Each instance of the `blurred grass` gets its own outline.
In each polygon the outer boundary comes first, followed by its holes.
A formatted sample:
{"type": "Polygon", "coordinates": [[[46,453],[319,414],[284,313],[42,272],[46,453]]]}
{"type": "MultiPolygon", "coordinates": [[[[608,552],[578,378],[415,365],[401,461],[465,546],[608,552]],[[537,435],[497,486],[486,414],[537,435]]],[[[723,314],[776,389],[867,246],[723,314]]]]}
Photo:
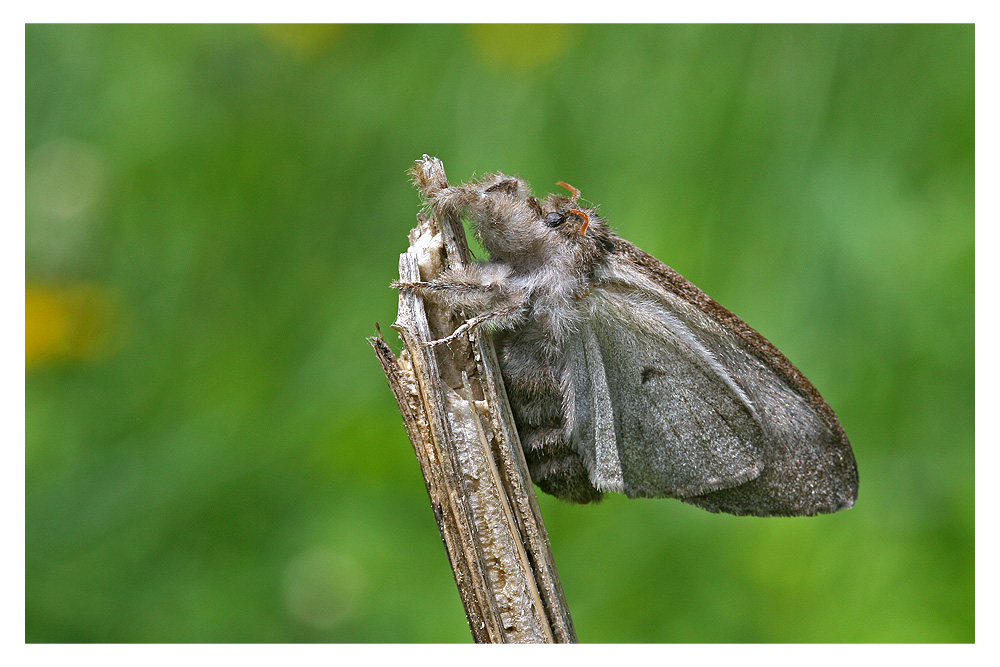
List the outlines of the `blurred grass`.
{"type": "Polygon", "coordinates": [[[465,642],[470,637],[419,474],[385,381],[363,337],[395,316],[395,296],[388,286],[419,203],[404,172],[424,152],[442,157],[454,181],[495,169],[521,174],[544,193],[562,179],[579,187],[625,236],[672,265],[779,345],[826,395],[853,440],[861,475],[861,499],[851,512],[805,520],[761,520],[711,515],[677,502],[610,500],[593,508],[540,499],[580,639],[607,642],[974,642],[973,368],[974,32],[972,26],[420,26],[26,26],[26,640],[33,642],[465,642]]]}

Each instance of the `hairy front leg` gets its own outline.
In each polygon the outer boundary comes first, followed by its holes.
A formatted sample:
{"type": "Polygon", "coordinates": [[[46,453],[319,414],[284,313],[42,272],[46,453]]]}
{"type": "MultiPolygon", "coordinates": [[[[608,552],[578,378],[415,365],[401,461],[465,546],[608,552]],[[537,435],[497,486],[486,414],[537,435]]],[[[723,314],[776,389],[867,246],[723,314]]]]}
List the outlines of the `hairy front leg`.
{"type": "Polygon", "coordinates": [[[451,334],[439,340],[432,341],[427,345],[437,345],[451,342],[460,336],[484,324],[500,328],[507,328],[522,320],[527,306],[527,295],[523,292],[510,290],[503,281],[509,270],[505,267],[488,264],[475,264],[461,269],[450,269],[434,280],[413,282],[393,281],[392,287],[431,299],[440,306],[459,311],[470,311],[477,314],[468,318],[451,334]]]}

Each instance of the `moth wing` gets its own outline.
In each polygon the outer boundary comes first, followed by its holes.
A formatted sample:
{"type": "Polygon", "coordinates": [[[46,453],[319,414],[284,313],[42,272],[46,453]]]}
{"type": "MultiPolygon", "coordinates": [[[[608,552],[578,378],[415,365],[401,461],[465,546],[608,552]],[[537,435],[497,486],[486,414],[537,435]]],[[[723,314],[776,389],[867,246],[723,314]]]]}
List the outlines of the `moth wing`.
{"type": "Polygon", "coordinates": [[[592,484],[601,491],[620,491],[631,497],[688,497],[735,486],[757,477],[763,468],[762,429],[746,397],[682,323],[661,310],[637,309],[631,303],[600,292],[589,298],[593,311],[572,347],[573,443],[589,472],[592,484]]]}
{"type": "Polygon", "coordinates": [[[619,308],[632,308],[661,321],[679,323],[710,356],[726,376],[738,388],[756,417],[763,436],[753,441],[763,454],[761,473],[747,482],[695,495],[684,496],[680,499],[711,511],[766,516],[810,515],[838,511],[852,506],[857,498],[858,476],[853,451],[836,415],[806,377],[770,342],[675,271],[629,243],[620,241],[602,276],[600,294],[619,308]]]}

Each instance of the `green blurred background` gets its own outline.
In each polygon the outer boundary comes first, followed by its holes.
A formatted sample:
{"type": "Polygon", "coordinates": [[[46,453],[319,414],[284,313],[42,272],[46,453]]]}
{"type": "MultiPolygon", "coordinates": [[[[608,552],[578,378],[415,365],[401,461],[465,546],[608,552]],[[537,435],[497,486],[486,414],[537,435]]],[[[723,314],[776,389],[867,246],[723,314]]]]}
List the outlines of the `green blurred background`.
{"type": "Polygon", "coordinates": [[[852,511],[810,519],[754,519],[710,514],[675,501],[609,499],[598,506],[571,506],[546,496],[540,499],[579,638],[587,642],[965,642],[974,641],[974,277],[974,29],[970,26],[364,26],[31,26],[26,27],[26,632],[30,642],[463,642],[471,639],[417,466],[383,375],[364,337],[394,321],[396,296],[388,287],[419,205],[405,171],[424,152],[442,158],[454,182],[497,169],[525,176],[542,194],[570,181],[626,237],[673,266],[776,343],[822,390],[852,438],[861,474],[860,500],[852,511]]]}

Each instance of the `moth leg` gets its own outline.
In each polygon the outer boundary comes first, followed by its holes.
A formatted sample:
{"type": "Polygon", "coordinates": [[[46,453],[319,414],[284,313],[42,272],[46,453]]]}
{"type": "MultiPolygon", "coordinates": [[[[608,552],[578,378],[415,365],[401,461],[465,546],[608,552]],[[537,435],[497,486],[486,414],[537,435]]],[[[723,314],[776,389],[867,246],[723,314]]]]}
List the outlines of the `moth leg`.
{"type": "Polygon", "coordinates": [[[529,185],[522,179],[500,173],[486,175],[477,181],[458,186],[452,186],[438,182],[418,183],[428,202],[437,213],[443,215],[456,214],[460,215],[464,212],[475,213],[495,208],[498,194],[504,199],[525,200],[531,194],[529,185]]]}
{"type": "Polygon", "coordinates": [[[475,297],[487,296],[500,290],[500,285],[496,283],[484,284],[466,281],[457,281],[444,278],[438,278],[431,281],[416,281],[410,282],[394,281],[390,284],[391,288],[412,292],[421,296],[438,295],[442,293],[452,297],[457,297],[461,295],[467,295],[475,297]]]}
{"type": "Polygon", "coordinates": [[[448,336],[428,344],[437,345],[450,342],[480,325],[487,322],[503,328],[520,321],[528,302],[528,295],[520,290],[514,291],[505,282],[511,269],[504,265],[485,263],[466,266],[459,269],[450,269],[431,281],[393,282],[392,287],[431,299],[439,306],[456,311],[480,313],[467,320],[448,336]]]}
{"type": "Polygon", "coordinates": [[[495,322],[510,316],[519,314],[523,308],[522,303],[514,303],[495,310],[475,316],[467,320],[452,333],[444,338],[432,341],[423,342],[424,346],[432,347],[449,343],[483,323],[491,320],[495,322]]]}
{"type": "Polygon", "coordinates": [[[453,309],[464,308],[474,311],[495,310],[510,301],[511,292],[504,282],[510,272],[509,267],[492,264],[474,264],[460,268],[449,269],[431,281],[415,281],[411,282],[395,281],[390,285],[395,288],[408,291],[423,297],[433,298],[436,302],[453,309]]]}

